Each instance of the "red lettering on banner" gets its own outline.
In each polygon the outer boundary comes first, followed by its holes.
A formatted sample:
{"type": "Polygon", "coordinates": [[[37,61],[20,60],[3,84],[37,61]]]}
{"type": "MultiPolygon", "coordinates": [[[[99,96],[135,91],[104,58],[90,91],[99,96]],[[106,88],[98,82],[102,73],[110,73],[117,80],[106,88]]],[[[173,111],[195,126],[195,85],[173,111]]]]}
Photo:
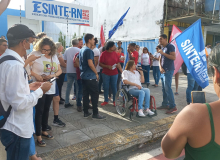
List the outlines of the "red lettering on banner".
{"type": "Polygon", "coordinates": [[[89,20],[89,10],[82,10],[82,19],[89,20]]]}

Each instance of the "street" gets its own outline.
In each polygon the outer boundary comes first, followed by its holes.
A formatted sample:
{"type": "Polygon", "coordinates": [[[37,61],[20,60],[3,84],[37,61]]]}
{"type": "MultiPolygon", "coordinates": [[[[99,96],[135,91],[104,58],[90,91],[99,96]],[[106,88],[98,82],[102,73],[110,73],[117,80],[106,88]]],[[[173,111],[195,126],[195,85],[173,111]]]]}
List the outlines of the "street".
{"type": "MultiPolygon", "coordinates": [[[[119,152],[117,152],[110,156],[100,159],[101,160],[169,160],[163,156],[161,147],[160,145],[162,138],[160,138],[152,142],[141,145],[137,145],[130,148],[126,150],[119,152]]],[[[184,158],[183,152],[180,157],[174,160],[183,160],[184,158]]]]}

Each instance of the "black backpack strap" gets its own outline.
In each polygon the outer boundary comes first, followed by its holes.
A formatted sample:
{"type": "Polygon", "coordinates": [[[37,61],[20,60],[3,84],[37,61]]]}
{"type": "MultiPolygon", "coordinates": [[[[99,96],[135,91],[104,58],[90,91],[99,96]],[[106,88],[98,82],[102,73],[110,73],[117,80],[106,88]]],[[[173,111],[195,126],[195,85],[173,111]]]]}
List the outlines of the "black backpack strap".
{"type": "Polygon", "coordinates": [[[0,59],[0,64],[4,62],[4,61],[11,60],[17,60],[18,61],[16,58],[10,55],[6,55],[8,56],[4,56],[4,57],[0,59]]]}
{"type": "MultiPolygon", "coordinates": [[[[15,60],[20,61],[13,56],[9,55],[6,56],[4,56],[4,57],[0,59],[0,64],[6,61],[11,60],[15,60]]],[[[25,68],[24,69],[24,76],[26,80],[26,78],[27,72],[25,68]]]]}

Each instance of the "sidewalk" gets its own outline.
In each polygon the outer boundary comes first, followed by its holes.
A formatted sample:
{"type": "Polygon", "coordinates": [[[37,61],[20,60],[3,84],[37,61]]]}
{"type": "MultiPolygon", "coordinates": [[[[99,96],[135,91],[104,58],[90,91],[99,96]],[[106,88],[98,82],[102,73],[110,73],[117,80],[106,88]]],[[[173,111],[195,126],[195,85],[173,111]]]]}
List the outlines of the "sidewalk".
{"type": "MultiPolygon", "coordinates": [[[[124,118],[117,114],[115,107],[113,107],[112,102],[108,105],[104,107],[100,105],[103,101],[103,93],[99,99],[99,111],[101,115],[105,115],[107,119],[102,121],[96,120],[92,120],[91,118],[85,119],[83,117],[83,113],[77,112],[76,107],[76,101],[69,102],[75,105],[71,108],[64,108],[63,104],[60,107],[59,117],[62,121],[66,123],[66,127],[62,128],[52,127],[52,131],[50,133],[56,138],[53,140],[45,140],[47,145],[46,147],[40,147],[36,146],[37,153],[44,159],[97,159],[97,157],[104,157],[110,154],[136,144],[145,142],[152,138],[157,137],[164,134],[172,123],[175,117],[175,116],[165,114],[165,111],[158,111],[158,116],[151,118],[148,117],[144,118],[136,118],[134,113],[133,120],[132,122],[129,118],[130,117],[124,118]],[[115,147],[113,143],[109,143],[106,146],[106,141],[112,141],[115,139],[120,142],[120,146],[115,147]],[[100,155],[101,152],[97,152],[97,150],[101,150],[105,151],[106,148],[109,152],[108,153],[100,155]],[[139,141],[140,135],[143,137],[142,141],[139,141]],[[108,150],[112,147],[114,150],[108,150]],[[76,156],[77,154],[77,158],[70,158],[76,156]],[[128,141],[128,136],[130,138],[128,141]]],[[[186,105],[186,95],[185,95],[187,84],[187,77],[182,74],[179,79],[179,95],[174,97],[175,99],[178,110],[177,115],[186,105]]],[[[162,101],[162,93],[161,82],[157,88],[151,86],[154,84],[152,73],[150,75],[150,81],[151,85],[149,87],[151,94],[155,97],[156,101],[156,106],[159,107],[162,101]]],[[[212,81],[210,81],[210,85],[204,90],[206,93],[206,98],[208,103],[214,101],[219,100],[215,93],[213,87],[212,81]]],[[[51,125],[53,120],[53,112],[51,107],[49,119],[49,125],[51,125]]],[[[66,84],[64,82],[63,93],[63,98],[65,98],[66,84]]],[[[173,76],[173,82],[172,84],[173,92],[175,92],[175,80],[173,76]]],[[[71,93],[71,98],[73,96],[71,93]]]]}

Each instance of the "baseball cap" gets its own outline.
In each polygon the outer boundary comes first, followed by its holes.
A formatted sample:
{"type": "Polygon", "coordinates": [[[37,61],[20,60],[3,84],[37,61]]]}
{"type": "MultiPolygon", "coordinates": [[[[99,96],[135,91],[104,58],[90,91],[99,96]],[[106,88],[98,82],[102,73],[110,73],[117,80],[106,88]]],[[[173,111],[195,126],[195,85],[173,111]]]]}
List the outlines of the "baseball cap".
{"type": "Polygon", "coordinates": [[[23,39],[31,37],[36,38],[36,37],[33,31],[26,26],[27,25],[20,24],[16,24],[10,28],[9,29],[7,33],[7,39],[10,40],[14,40],[23,39]]]}

